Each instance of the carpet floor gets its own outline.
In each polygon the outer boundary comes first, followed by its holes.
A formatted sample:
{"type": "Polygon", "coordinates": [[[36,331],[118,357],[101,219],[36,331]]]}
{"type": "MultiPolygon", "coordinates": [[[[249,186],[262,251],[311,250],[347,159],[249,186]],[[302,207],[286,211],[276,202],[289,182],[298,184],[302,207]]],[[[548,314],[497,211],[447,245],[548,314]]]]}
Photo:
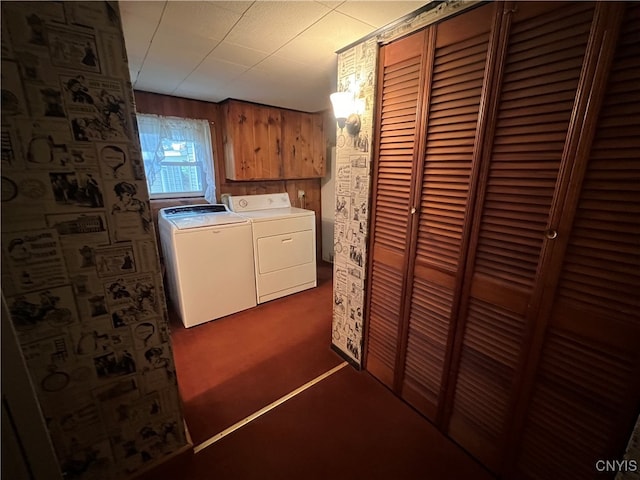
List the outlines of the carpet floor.
{"type": "MultiPolygon", "coordinates": [[[[178,456],[139,476],[140,480],[185,479],[189,480],[310,479],[392,479],[451,480],[464,478],[489,480],[493,477],[460,448],[441,434],[427,421],[366,372],[346,365],[324,379],[195,454],[189,453],[178,456]]],[[[267,303],[246,311],[186,330],[176,316],[172,314],[171,329],[179,387],[184,403],[185,421],[196,446],[345,361],[330,348],[332,295],[331,264],[321,264],[318,269],[319,287],[267,303]]]]}
{"type": "Polygon", "coordinates": [[[171,315],[171,333],[179,387],[184,404],[186,422],[194,444],[198,444],[260,409],[342,362],[341,358],[330,349],[332,290],[330,265],[319,267],[319,287],[263,304],[248,310],[188,329],[184,328],[176,315],[171,315]]]}

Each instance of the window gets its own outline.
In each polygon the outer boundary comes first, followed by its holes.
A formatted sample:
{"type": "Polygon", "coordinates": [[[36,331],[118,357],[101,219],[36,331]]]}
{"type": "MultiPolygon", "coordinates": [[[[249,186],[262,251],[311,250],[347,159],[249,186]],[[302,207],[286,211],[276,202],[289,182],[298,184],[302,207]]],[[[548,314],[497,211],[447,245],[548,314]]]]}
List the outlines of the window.
{"type": "Polygon", "coordinates": [[[142,154],[149,192],[151,199],[204,196],[210,202],[215,203],[215,182],[213,172],[213,160],[209,122],[205,120],[199,120],[143,114],[138,114],[137,117],[142,154]]]}

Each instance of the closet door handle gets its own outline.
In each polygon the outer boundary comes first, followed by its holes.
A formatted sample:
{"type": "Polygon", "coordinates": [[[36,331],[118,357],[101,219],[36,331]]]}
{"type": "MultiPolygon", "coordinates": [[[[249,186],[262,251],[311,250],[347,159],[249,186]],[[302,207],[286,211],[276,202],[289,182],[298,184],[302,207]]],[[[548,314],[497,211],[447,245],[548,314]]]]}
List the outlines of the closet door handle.
{"type": "Polygon", "coordinates": [[[547,239],[554,239],[558,236],[558,232],[556,230],[552,229],[548,229],[547,231],[546,229],[545,235],[547,239]]]}
{"type": "Polygon", "coordinates": [[[416,209],[417,208],[413,207],[410,210],[410,214],[413,215],[416,213],[416,209]]]}

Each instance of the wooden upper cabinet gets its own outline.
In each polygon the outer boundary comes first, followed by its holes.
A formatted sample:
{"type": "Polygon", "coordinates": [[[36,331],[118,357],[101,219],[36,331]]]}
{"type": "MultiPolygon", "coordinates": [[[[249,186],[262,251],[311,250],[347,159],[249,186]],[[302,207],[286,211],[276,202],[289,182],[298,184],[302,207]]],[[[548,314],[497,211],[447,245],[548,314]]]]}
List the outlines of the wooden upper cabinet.
{"type": "Polygon", "coordinates": [[[223,114],[223,138],[226,172],[226,177],[231,180],[275,180],[322,177],[326,174],[325,151],[325,141],[322,114],[301,112],[228,99],[222,104],[223,114]]]}
{"type": "Polygon", "coordinates": [[[325,160],[326,148],[323,119],[322,113],[309,113],[287,110],[282,110],[283,167],[284,175],[286,179],[323,177],[326,172],[326,164],[325,160]]]}
{"type": "Polygon", "coordinates": [[[283,179],[281,113],[280,109],[249,103],[230,100],[223,104],[224,121],[223,126],[223,140],[225,156],[226,175],[229,180],[266,180],[283,179]]]}

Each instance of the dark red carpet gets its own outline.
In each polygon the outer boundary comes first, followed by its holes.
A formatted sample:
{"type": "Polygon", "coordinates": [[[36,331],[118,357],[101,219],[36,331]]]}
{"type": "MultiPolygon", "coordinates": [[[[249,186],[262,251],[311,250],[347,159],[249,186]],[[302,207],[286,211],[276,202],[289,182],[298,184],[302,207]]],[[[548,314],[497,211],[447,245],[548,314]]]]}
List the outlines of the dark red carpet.
{"type": "Polygon", "coordinates": [[[194,443],[198,444],[274,401],[342,362],[341,358],[331,350],[331,310],[332,302],[331,265],[319,266],[319,287],[269,302],[258,307],[185,330],[177,316],[172,315],[171,332],[179,386],[184,405],[186,422],[194,443]]]}
{"type": "Polygon", "coordinates": [[[340,480],[457,480],[461,479],[490,480],[491,476],[470,457],[443,436],[418,414],[394,396],[366,372],[359,372],[348,366],[197,454],[170,461],[156,476],[145,476],[144,480],[178,479],[259,480],[269,479],[340,480]]]}
{"type": "MultiPolygon", "coordinates": [[[[403,479],[438,480],[491,480],[491,476],[462,450],[442,435],[427,421],[366,372],[359,372],[349,365],[196,454],[189,453],[178,456],[139,476],[139,480],[250,480],[316,480],[403,479]]],[[[319,269],[320,287],[268,303],[238,314],[190,329],[184,329],[176,318],[172,319],[172,334],[179,384],[184,403],[186,421],[195,446],[343,362],[330,348],[332,295],[331,266],[324,263],[319,269]]]]}

